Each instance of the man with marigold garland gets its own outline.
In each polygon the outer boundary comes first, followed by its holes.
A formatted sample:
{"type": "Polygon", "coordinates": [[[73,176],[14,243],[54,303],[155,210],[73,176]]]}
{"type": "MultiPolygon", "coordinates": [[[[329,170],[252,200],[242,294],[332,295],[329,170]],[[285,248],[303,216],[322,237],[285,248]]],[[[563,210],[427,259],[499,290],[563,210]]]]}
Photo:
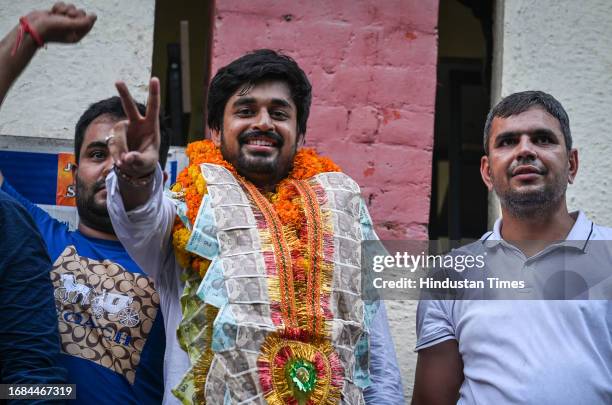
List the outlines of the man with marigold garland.
{"type": "Polygon", "coordinates": [[[211,82],[208,101],[208,123],[213,139],[189,144],[187,152],[190,162],[166,196],[162,191],[162,173],[157,163],[159,144],[159,81],[151,79],[148,112],[144,117],[137,112],[124,82],[116,83],[129,119],[114,126],[108,143],[116,168],[107,178],[108,206],[116,233],[136,261],[156,280],[167,325],[177,327],[177,343],[185,351],[169,366],[183,375],[173,392],[185,403],[353,404],[372,403],[404,404],[398,367],[383,304],[363,297],[359,282],[348,285],[345,280],[361,280],[360,241],[377,238],[357,184],[328,159],[317,155],[313,149],[298,148],[303,144],[311,100],[311,84],[293,59],[270,50],[260,50],[245,55],[219,70],[211,82]]]}

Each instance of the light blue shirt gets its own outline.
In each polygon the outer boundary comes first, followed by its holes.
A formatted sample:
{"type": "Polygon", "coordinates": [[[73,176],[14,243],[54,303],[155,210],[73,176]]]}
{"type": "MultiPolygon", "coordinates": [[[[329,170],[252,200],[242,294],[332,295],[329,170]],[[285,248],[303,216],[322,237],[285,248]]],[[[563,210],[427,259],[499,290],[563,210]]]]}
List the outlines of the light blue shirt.
{"type": "MultiPolygon", "coordinates": [[[[464,380],[460,389],[459,404],[612,404],[612,302],[601,300],[560,301],[480,300],[476,301],[424,300],[419,303],[417,315],[417,351],[453,339],[457,341],[464,366],[464,380]]],[[[612,241],[612,229],[595,225],[580,212],[566,240],[590,242],[600,240],[612,241]]],[[[500,232],[502,220],[498,220],[492,232],[485,234],[481,240],[496,241],[521,260],[534,262],[550,260],[563,250],[553,248],[546,254],[527,258],[515,247],[502,240],[500,232]]],[[[486,244],[487,255],[495,254],[494,244],[486,244]]]]}
{"type": "MultiPolygon", "coordinates": [[[[371,321],[370,330],[370,372],[371,384],[364,391],[364,398],[367,404],[378,404],[401,405],[405,403],[401,378],[393,342],[390,332],[384,302],[380,300],[378,310],[371,321]]],[[[374,230],[373,222],[363,200],[361,200],[360,218],[363,240],[380,240],[374,230]]]]}
{"type": "Polygon", "coordinates": [[[370,344],[371,353],[370,360],[370,369],[371,385],[364,390],[364,398],[367,404],[378,404],[401,405],[405,404],[401,379],[396,357],[393,341],[389,332],[389,327],[385,307],[382,302],[371,325],[370,344]]]}

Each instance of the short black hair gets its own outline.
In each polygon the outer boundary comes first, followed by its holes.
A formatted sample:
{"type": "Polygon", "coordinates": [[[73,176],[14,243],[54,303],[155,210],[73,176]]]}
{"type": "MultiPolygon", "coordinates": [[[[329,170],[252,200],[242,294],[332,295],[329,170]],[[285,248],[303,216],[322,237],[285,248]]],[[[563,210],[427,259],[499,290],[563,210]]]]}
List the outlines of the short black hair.
{"type": "MultiPolygon", "coordinates": [[[[86,131],[90,124],[97,118],[103,115],[109,116],[118,120],[122,120],[127,118],[122,106],[120,97],[114,96],[109,98],[101,100],[90,105],[87,109],[81,116],[78,121],[75,128],[74,152],[77,165],[80,160],[80,152],[86,131]]],[[[167,159],[170,140],[169,128],[165,124],[160,112],[160,144],[159,161],[160,165],[164,170],[167,159]]],[[[147,112],[144,104],[136,102],[139,113],[143,115],[147,112]]]]}
{"type": "Polygon", "coordinates": [[[524,91],[511,94],[504,98],[496,105],[491,109],[487,117],[484,129],[483,143],[485,154],[488,154],[490,133],[492,122],[495,117],[505,118],[522,113],[533,107],[541,107],[558,120],[564,137],[567,150],[571,150],[572,146],[572,141],[569,118],[567,113],[559,101],[551,95],[541,91],[524,91]]]}
{"type": "Polygon", "coordinates": [[[259,49],[244,55],[218,70],[211,82],[208,95],[207,106],[207,117],[208,127],[213,130],[221,131],[223,126],[223,117],[226,104],[230,97],[240,88],[245,86],[252,86],[267,80],[276,80],[286,82],[290,88],[291,96],[297,108],[297,133],[305,136],[312,97],[312,87],[305,73],[291,57],[268,49],[259,49]]]}

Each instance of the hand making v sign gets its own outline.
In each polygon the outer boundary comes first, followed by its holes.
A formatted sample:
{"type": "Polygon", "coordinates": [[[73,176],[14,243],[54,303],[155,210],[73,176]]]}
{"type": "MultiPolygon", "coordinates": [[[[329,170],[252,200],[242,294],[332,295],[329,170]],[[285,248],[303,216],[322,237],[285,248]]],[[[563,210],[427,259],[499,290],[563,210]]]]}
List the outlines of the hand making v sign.
{"type": "Polygon", "coordinates": [[[116,84],[127,119],[119,122],[115,125],[106,140],[110,153],[114,160],[115,172],[118,178],[122,196],[126,209],[134,208],[146,202],[150,195],[156,167],[159,158],[160,138],[160,125],[159,121],[160,101],[160,87],[159,80],[155,77],[150,80],[146,112],[144,116],[140,114],[125,83],[120,81],[116,84]]]}

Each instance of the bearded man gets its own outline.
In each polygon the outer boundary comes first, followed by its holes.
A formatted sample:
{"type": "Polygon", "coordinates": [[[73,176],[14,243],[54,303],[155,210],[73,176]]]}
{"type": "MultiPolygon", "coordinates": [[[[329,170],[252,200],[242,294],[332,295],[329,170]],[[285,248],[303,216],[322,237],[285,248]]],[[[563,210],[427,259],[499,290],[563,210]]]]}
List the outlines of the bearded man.
{"type": "Polygon", "coordinates": [[[480,240],[458,251],[487,258],[487,271],[496,271],[502,277],[519,277],[524,285],[511,293],[494,289],[488,291],[489,298],[502,297],[485,301],[481,295],[474,300],[421,300],[417,314],[418,357],[413,404],[545,404],[595,404],[612,403],[612,316],[612,304],[610,300],[610,274],[612,229],[596,225],[581,212],[567,212],[566,185],[574,182],[578,169],[578,151],[573,148],[568,115],[560,103],[550,95],[539,91],[527,91],[510,95],[498,103],[489,113],[484,130],[484,155],[481,161],[481,175],[488,188],[500,197],[502,216],[480,240]],[[583,283],[600,271],[599,284],[583,283]],[[592,294],[602,286],[604,294],[592,294]],[[583,300],[590,292],[592,300],[583,300]]]}
{"type": "MultiPolygon", "coordinates": [[[[56,359],[58,364],[67,370],[67,382],[76,384],[76,404],[87,404],[93,401],[102,404],[146,404],[162,402],[164,394],[163,378],[164,332],[158,296],[152,280],[130,257],[115,235],[106,207],[105,179],[113,164],[105,140],[111,128],[125,117],[120,99],[116,96],[91,104],[82,115],[75,128],[74,149],[76,164],[71,166],[76,185],[76,203],[79,216],[78,228],[74,231],[22,196],[0,175],[0,188],[23,205],[32,217],[45,243],[47,253],[55,264],[49,269],[53,287],[36,298],[42,303],[55,300],[56,311],[51,310],[59,335],[61,350],[56,359]]],[[[89,33],[96,20],[95,14],[88,14],[72,5],[59,2],[48,10],[35,10],[20,19],[20,23],[0,43],[0,100],[4,99],[6,93],[42,45],[49,42],[76,43],[89,33]]],[[[164,166],[168,148],[168,136],[164,136],[159,161],[164,166]]],[[[7,299],[15,298],[19,290],[16,286],[13,293],[5,295],[7,299]]],[[[135,107],[145,113],[145,105],[139,104],[135,107]]]]}
{"type": "Polygon", "coordinates": [[[360,241],[377,238],[357,184],[329,160],[308,149],[298,149],[304,140],[311,101],[311,86],[306,76],[293,59],[270,50],[260,50],[245,55],[219,70],[211,82],[208,103],[208,123],[213,139],[188,145],[189,167],[181,173],[168,198],[162,195],[160,170],[156,163],[159,141],[156,112],[159,107],[159,84],[156,78],[151,81],[147,116],[141,116],[134,108],[125,84],[117,83],[129,121],[116,125],[109,141],[116,168],[107,178],[108,206],[115,230],[131,255],[157,279],[168,332],[178,330],[176,345],[186,352],[178,353],[170,365],[182,378],[174,393],[184,402],[297,404],[368,403],[403,403],[401,384],[384,308],[380,302],[368,302],[362,294],[359,282],[346,286],[340,274],[351,273],[349,279],[360,280],[360,241]]]}

